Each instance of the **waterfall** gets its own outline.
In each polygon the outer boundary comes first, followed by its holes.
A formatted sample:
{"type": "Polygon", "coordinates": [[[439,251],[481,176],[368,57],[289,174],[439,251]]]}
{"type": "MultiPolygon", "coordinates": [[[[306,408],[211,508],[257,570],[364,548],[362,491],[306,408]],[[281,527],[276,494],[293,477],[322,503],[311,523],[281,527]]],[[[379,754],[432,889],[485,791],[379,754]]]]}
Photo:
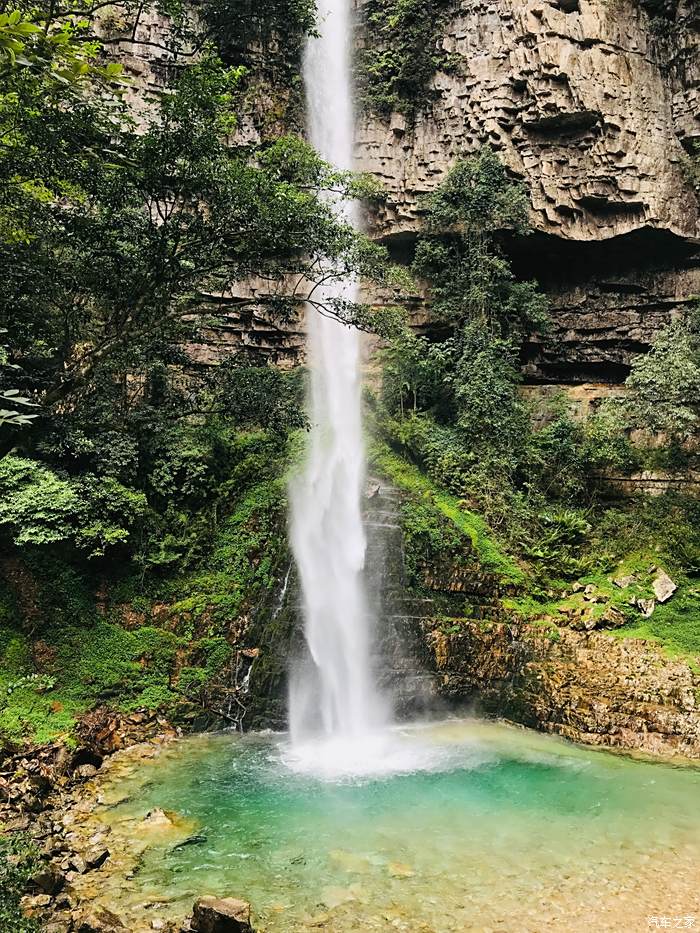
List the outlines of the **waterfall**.
{"type": "MultiPolygon", "coordinates": [[[[307,312],[308,349],[311,372],[310,401],[310,448],[304,470],[290,485],[291,516],[290,535],[303,593],[305,632],[308,658],[294,670],[290,683],[290,724],[293,746],[314,738],[352,740],[367,736],[382,720],[380,701],[375,690],[370,669],[370,626],[362,579],[366,545],[361,508],[366,469],[361,416],[360,345],[358,332],[308,307],[307,312]]],[[[318,36],[309,39],[303,60],[310,140],[323,158],[339,170],[353,167],[353,110],[350,59],[350,0],[318,0],[318,36]]],[[[357,285],[352,280],[315,292],[316,297],[355,299],[357,285]]],[[[354,224],[356,207],[337,203],[336,209],[354,224]]]]}

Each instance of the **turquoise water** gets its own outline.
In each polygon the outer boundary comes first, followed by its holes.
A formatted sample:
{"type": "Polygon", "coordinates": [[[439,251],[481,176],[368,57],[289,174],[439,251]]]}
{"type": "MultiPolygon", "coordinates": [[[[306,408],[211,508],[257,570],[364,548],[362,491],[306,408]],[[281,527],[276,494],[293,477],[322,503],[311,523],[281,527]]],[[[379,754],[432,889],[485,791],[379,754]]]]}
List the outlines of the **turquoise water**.
{"type": "Polygon", "coordinates": [[[427,931],[583,929],[597,916],[595,929],[647,929],[646,916],[667,911],[686,916],[696,910],[700,824],[700,773],[581,749],[528,731],[476,722],[459,722],[403,731],[396,736],[403,773],[324,780],[290,770],[283,737],[219,735],[187,739],[169,746],[153,761],[117,764],[106,790],[102,817],[137,858],[130,879],[102,892],[104,902],[134,913],[133,930],[145,918],[183,913],[202,893],[241,896],[253,902],[259,930],[404,930],[427,931]],[[163,808],[174,822],[158,827],[143,819],[154,808],[163,808]]]}

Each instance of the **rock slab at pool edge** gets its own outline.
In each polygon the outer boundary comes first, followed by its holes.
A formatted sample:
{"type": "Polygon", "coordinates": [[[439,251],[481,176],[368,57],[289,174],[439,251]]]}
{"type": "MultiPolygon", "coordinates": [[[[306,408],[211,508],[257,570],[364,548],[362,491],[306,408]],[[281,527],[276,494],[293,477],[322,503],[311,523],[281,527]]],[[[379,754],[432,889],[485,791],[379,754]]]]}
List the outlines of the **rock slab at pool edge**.
{"type": "Polygon", "coordinates": [[[245,901],[235,898],[218,898],[209,896],[199,898],[194,904],[191,928],[198,933],[254,933],[250,920],[250,905],[245,901]]]}

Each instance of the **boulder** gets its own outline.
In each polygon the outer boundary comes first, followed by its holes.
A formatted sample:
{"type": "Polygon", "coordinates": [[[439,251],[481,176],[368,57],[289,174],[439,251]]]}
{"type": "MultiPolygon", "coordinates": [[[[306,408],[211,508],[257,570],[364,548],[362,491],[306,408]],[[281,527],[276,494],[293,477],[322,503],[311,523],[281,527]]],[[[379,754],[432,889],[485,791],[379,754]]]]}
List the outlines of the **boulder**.
{"type": "Polygon", "coordinates": [[[106,908],[97,908],[79,917],[75,923],[75,927],[76,933],[118,933],[127,929],[118,916],[106,908]]]}
{"type": "Polygon", "coordinates": [[[652,583],[652,587],[659,603],[664,603],[669,600],[677,589],[677,585],[672,580],[664,571],[660,571],[652,583]]]}
{"type": "Polygon", "coordinates": [[[645,618],[649,618],[653,614],[656,604],[654,599],[634,598],[631,603],[636,606],[641,613],[645,618]]]}
{"type": "Polygon", "coordinates": [[[65,878],[59,867],[53,864],[48,864],[40,869],[31,876],[29,880],[30,885],[52,896],[60,892],[65,885],[65,878]]]}
{"type": "Polygon", "coordinates": [[[194,903],[191,929],[197,933],[253,933],[250,921],[250,905],[245,901],[232,897],[218,898],[209,896],[200,898],[194,903]]]}
{"type": "Polygon", "coordinates": [[[84,853],[84,860],[87,871],[98,868],[109,858],[110,852],[105,846],[96,846],[84,853]]]}
{"type": "Polygon", "coordinates": [[[147,813],[143,821],[143,823],[156,827],[169,827],[173,825],[174,821],[162,808],[155,808],[147,813]]]}
{"type": "Polygon", "coordinates": [[[612,606],[608,606],[600,617],[599,622],[599,626],[614,627],[620,627],[624,625],[626,620],[624,614],[612,606]]]}
{"type": "Polygon", "coordinates": [[[40,895],[26,896],[22,897],[20,903],[22,911],[25,915],[30,917],[34,915],[36,911],[50,906],[52,902],[51,896],[47,894],[38,894],[40,895]]]}

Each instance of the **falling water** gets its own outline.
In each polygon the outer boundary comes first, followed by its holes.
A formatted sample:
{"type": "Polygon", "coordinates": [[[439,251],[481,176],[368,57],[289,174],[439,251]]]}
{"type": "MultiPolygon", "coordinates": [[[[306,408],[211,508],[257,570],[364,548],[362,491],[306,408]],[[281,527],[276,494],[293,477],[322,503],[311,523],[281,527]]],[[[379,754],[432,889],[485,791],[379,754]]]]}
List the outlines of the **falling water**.
{"type": "MultiPolygon", "coordinates": [[[[314,737],[343,742],[367,736],[381,720],[381,705],[374,689],[370,669],[369,617],[364,597],[362,578],[366,544],[361,512],[365,467],[361,414],[360,355],[358,332],[309,308],[307,312],[309,357],[311,366],[310,416],[312,425],[309,456],[303,473],[291,486],[291,539],[303,591],[308,660],[295,671],[290,687],[290,722],[293,745],[298,747],[314,737]]],[[[304,65],[310,140],[324,159],[339,169],[352,167],[353,115],[349,41],[350,31],[349,0],[320,0],[318,7],[318,36],[308,40],[304,65]]],[[[321,298],[354,300],[357,284],[349,280],[327,289],[321,298]]],[[[354,223],[355,206],[337,204],[337,210],[354,223]]]]}

